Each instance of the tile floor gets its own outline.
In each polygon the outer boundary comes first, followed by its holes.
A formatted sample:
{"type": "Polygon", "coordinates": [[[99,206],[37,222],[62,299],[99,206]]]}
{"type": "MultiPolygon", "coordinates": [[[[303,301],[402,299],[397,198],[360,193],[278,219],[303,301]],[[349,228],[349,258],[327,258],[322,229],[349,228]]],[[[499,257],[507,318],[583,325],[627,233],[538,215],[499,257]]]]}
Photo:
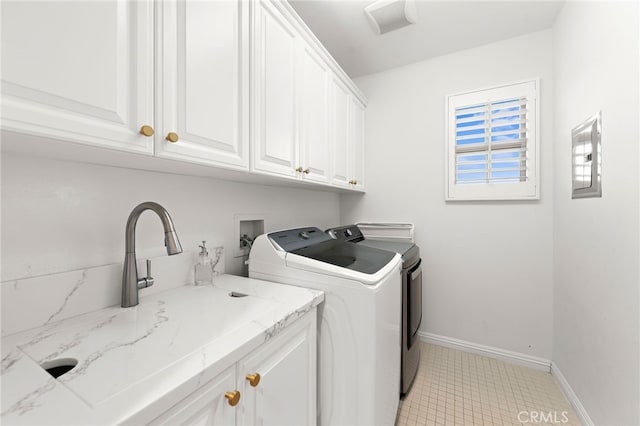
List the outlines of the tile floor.
{"type": "Polygon", "coordinates": [[[410,391],[400,403],[396,426],[435,425],[579,425],[579,420],[557,384],[549,373],[485,357],[431,344],[422,343],[420,364],[416,379],[410,391]]]}

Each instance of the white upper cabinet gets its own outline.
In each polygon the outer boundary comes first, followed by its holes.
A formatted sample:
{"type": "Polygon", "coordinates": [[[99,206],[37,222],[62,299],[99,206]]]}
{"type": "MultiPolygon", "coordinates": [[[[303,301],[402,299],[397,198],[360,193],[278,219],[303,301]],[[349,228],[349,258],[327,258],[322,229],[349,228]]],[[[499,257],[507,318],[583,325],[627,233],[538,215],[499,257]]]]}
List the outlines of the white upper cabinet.
{"type": "Polygon", "coordinates": [[[297,112],[296,79],[297,35],[295,29],[275,7],[273,3],[268,1],[256,1],[255,6],[253,28],[253,95],[252,104],[253,110],[252,119],[252,170],[285,176],[296,176],[298,167],[297,112]]]}
{"type": "Polygon", "coordinates": [[[332,157],[331,184],[340,187],[363,191],[364,187],[364,121],[365,107],[353,94],[341,80],[335,76],[331,82],[331,135],[332,157]]]}
{"type": "Polygon", "coordinates": [[[249,2],[168,0],[157,2],[140,1],[62,2],[3,2],[2,25],[2,108],[3,128],[29,134],[129,151],[155,154],[160,157],[237,169],[248,169],[248,38],[249,2]]]}
{"type": "Polygon", "coordinates": [[[351,174],[350,160],[353,153],[351,152],[350,115],[352,101],[349,90],[340,79],[334,76],[331,80],[331,123],[330,128],[331,132],[330,137],[331,141],[332,165],[331,183],[336,186],[347,188],[350,186],[351,174]]]}
{"type": "Polygon", "coordinates": [[[157,4],[161,11],[162,21],[157,34],[158,46],[158,85],[156,155],[186,161],[248,169],[248,76],[249,56],[248,41],[249,3],[244,1],[165,1],[157,4]]]}
{"type": "Polygon", "coordinates": [[[307,31],[303,24],[285,4],[266,0],[258,0],[255,5],[253,50],[252,147],[252,171],[352,189],[357,186],[349,183],[347,166],[353,159],[350,130],[352,91],[345,85],[332,68],[327,54],[307,31]],[[333,170],[337,158],[346,163],[341,166],[346,170],[333,170]],[[334,102],[335,96],[341,96],[337,102],[341,102],[336,112],[334,102]],[[340,85],[340,94],[336,95],[335,84],[340,85]],[[336,176],[341,174],[345,175],[342,182],[336,176]],[[335,149],[344,150],[344,153],[334,153],[335,149]],[[337,133],[340,142],[334,141],[337,133]]]}
{"type": "Polygon", "coordinates": [[[329,73],[328,66],[315,51],[311,45],[302,42],[300,49],[300,63],[298,79],[300,86],[300,108],[299,133],[300,149],[299,166],[303,169],[302,174],[304,179],[328,184],[330,179],[330,147],[328,135],[329,131],[328,108],[329,89],[328,85],[329,73]]]}
{"type": "Polygon", "coordinates": [[[142,0],[133,2],[111,1],[87,2],[3,1],[2,6],[2,129],[40,136],[148,154],[153,153],[153,140],[138,133],[142,125],[153,125],[154,81],[153,59],[154,55],[152,2],[142,0]]]}
{"type": "MultiPolygon", "coordinates": [[[[276,0],[140,0],[132,1],[110,0],[80,2],[3,0],[2,5],[1,51],[2,57],[1,105],[2,131],[24,134],[31,143],[26,149],[54,152],[48,145],[52,139],[176,160],[172,163],[134,157],[124,159],[153,170],[169,166],[199,174],[217,175],[217,169],[231,169],[340,188],[363,191],[364,103],[360,93],[286,1],[276,0]],[[216,167],[212,169],[191,166],[187,163],[216,167]]],[[[120,165],[114,156],[103,156],[93,150],[80,150],[73,144],[59,144],[61,156],[120,165]]],[[[26,139],[9,138],[14,147],[26,139]]]]}
{"type": "Polygon", "coordinates": [[[349,164],[350,168],[350,184],[353,189],[360,190],[364,190],[364,155],[365,133],[364,134],[365,106],[356,98],[351,95],[350,115],[350,160],[349,164]]]}

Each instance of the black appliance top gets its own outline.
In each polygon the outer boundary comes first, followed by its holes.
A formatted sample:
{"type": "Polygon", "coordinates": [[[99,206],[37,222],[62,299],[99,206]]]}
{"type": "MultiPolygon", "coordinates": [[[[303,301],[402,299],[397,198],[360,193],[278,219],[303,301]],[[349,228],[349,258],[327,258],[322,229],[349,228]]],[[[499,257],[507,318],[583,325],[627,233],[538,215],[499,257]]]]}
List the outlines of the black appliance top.
{"type": "Polygon", "coordinates": [[[332,239],[329,235],[314,227],[306,227],[276,232],[267,234],[269,238],[284,251],[366,274],[374,274],[384,267],[394,258],[395,254],[389,251],[350,243],[342,240],[332,239]]]}
{"type": "Polygon", "coordinates": [[[381,240],[365,238],[361,231],[357,225],[347,225],[326,230],[326,233],[335,239],[357,243],[371,247],[394,252],[404,255],[408,253],[412,248],[416,247],[414,243],[408,241],[387,239],[381,240]]]}

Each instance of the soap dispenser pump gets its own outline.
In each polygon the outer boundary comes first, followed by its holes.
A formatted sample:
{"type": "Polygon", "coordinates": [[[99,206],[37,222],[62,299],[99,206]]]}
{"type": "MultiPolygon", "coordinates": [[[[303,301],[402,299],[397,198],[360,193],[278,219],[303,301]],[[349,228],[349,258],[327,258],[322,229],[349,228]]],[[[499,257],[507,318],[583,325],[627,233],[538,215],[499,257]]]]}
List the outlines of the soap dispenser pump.
{"type": "Polygon", "coordinates": [[[199,255],[198,261],[195,266],[195,285],[208,285],[212,284],[213,280],[213,264],[212,260],[208,256],[208,252],[206,248],[206,241],[203,241],[203,245],[199,245],[201,251],[199,255]]]}

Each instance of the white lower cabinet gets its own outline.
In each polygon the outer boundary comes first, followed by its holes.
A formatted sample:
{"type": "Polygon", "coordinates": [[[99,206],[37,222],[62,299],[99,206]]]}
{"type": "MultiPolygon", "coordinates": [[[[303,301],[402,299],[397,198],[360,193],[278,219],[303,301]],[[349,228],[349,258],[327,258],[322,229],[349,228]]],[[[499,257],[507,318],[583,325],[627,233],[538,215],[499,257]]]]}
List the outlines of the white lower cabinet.
{"type": "Polygon", "coordinates": [[[171,408],[149,424],[157,425],[312,425],[317,424],[317,345],[316,310],[315,308],[261,346],[171,408]]]}
{"type": "Polygon", "coordinates": [[[243,426],[258,425],[308,425],[315,424],[317,420],[316,393],[316,324],[309,321],[296,329],[282,335],[246,357],[238,363],[239,381],[239,388],[242,395],[242,406],[239,412],[238,424],[243,426]],[[257,373],[261,376],[258,384],[251,381],[257,373]]]}
{"type": "Polygon", "coordinates": [[[236,417],[236,407],[229,405],[228,400],[225,396],[226,392],[231,392],[235,389],[236,377],[236,366],[233,365],[195,392],[183,400],[150,423],[152,425],[235,425],[236,417]]]}

